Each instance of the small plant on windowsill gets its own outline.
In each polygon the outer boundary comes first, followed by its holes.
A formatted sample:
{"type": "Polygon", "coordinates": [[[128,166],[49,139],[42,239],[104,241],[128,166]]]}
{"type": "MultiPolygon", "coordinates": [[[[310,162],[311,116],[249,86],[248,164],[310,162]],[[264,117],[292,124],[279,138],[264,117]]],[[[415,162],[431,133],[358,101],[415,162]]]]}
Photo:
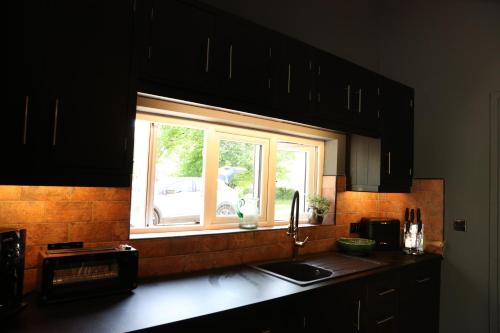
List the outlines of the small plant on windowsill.
{"type": "Polygon", "coordinates": [[[326,198],[319,195],[311,195],[307,197],[308,205],[308,222],[311,224],[322,224],[324,216],[328,213],[330,206],[330,201],[326,198]]]}

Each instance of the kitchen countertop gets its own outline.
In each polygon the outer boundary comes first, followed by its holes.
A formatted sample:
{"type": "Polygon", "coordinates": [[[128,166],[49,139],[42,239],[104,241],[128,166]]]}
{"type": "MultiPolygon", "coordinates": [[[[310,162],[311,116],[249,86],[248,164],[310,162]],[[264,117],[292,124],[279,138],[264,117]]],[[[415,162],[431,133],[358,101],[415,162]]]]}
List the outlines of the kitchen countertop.
{"type": "MultiPolygon", "coordinates": [[[[26,297],[27,307],[16,316],[7,320],[7,325],[1,324],[3,332],[90,332],[95,333],[126,332],[158,326],[238,308],[288,296],[301,292],[368,276],[380,272],[424,261],[441,258],[435,255],[408,256],[398,252],[377,252],[368,258],[388,264],[378,268],[328,280],[306,286],[300,286],[272,276],[247,266],[240,266],[201,272],[195,274],[167,277],[160,279],[140,281],[138,288],[128,293],[47,305],[38,305],[36,295],[32,294],[26,297]]],[[[303,258],[326,259],[338,255],[333,251],[303,258]]]]}

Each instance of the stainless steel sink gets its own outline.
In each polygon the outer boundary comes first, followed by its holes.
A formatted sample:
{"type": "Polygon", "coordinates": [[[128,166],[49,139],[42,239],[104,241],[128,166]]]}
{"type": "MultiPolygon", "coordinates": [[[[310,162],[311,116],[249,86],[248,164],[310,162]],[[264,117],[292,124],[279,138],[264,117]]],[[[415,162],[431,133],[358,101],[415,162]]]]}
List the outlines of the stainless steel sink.
{"type": "Polygon", "coordinates": [[[254,265],[252,267],[266,273],[283,279],[300,285],[304,285],[313,283],[328,279],[333,276],[333,271],[325,269],[309,264],[297,261],[286,261],[284,262],[280,262],[266,263],[254,265]]]}
{"type": "Polygon", "coordinates": [[[311,284],[330,279],[378,268],[387,265],[386,263],[366,258],[355,257],[331,252],[330,253],[307,257],[300,260],[290,260],[274,262],[268,262],[251,265],[249,266],[268,274],[302,286],[311,284]]]}

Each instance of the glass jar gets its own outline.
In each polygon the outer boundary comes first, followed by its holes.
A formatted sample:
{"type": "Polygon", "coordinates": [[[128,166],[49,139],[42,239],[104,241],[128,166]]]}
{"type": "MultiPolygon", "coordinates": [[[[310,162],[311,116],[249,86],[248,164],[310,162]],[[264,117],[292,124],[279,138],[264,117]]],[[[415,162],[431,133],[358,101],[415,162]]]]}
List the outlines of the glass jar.
{"type": "Polygon", "coordinates": [[[256,229],[258,222],[260,213],[259,212],[259,198],[248,198],[240,199],[237,206],[237,214],[239,218],[239,227],[243,229],[256,229]]]}

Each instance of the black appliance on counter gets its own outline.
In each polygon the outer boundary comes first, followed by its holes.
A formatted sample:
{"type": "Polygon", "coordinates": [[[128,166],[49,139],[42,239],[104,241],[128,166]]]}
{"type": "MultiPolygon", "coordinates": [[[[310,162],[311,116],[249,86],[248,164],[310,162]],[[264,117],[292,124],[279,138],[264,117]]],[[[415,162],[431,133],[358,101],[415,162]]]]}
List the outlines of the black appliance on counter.
{"type": "Polygon", "coordinates": [[[396,250],[400,249],[400,221],[396,219],[378,218],[362,218],[359,227],[359,232],[361,237],[371,239],[376,241],[375,249],[380,250],[396,250]]]}
{"type": "Polygon", "coordinates": [[[47,303],[51,302],[64,301],[95,296],[129,291],[137,287],[138,265],[138,251],[129,245],[121,245],[115,248],[83,248],[48,250],[43,254],[43,264],[41,294],[41,300],[47,303]]]}
{"type": "Polygon", "coordinates": [[[22,299],[23,295],[24,260],[25,254],[25,249],[26,229],[10,229],[0,228],[0,318],[10,315],[23,307],[22,299]]]}

